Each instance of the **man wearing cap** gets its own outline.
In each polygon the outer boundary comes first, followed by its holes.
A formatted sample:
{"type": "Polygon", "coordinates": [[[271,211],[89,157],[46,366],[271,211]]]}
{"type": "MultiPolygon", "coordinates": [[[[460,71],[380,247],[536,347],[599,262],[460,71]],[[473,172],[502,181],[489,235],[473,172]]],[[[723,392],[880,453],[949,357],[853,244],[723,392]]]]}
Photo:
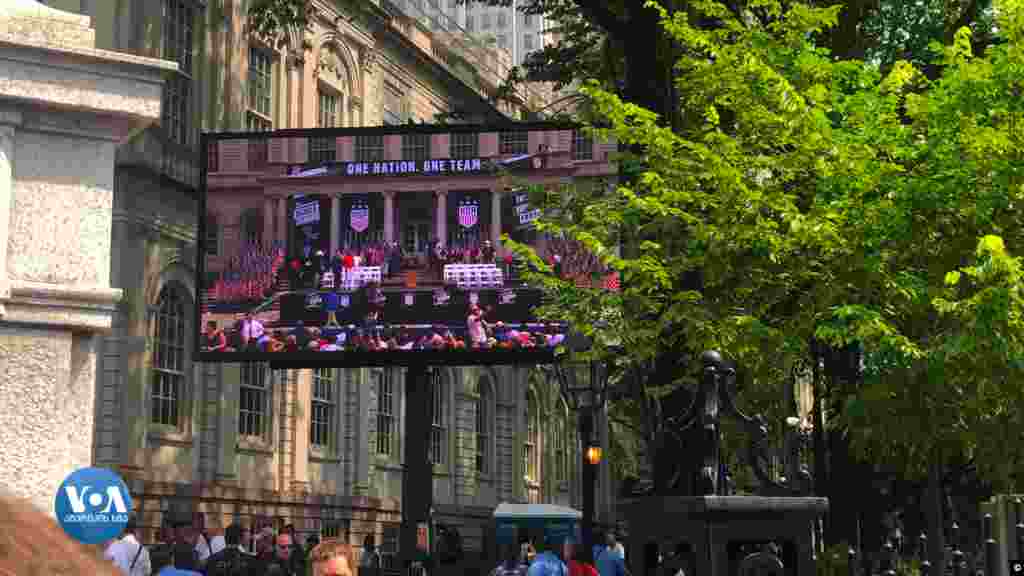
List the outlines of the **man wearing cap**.
{"type": "Polygon", "coordinates": [[[566,565],[552,549],[559,544],[548,537],[545,539],[542,551],[538,553],[532,562],[527,572],[527,576],[568,576],[568,570],[566,565]]]}

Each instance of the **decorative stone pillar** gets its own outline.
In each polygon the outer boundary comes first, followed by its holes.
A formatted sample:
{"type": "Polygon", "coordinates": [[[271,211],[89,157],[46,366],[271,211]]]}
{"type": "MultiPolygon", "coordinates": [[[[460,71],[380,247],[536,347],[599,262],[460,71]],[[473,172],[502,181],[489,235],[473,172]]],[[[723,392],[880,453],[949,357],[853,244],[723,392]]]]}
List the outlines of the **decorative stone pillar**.
{"type": "Polygon", "coordinates": [[[331,211],[329,236],[330,240],[330,251],[328,255],[329,258],[336,254],[339,247],[341,232],[341,199],[339,195],[335,194],[331,196],[331,211]]]}
{"type": "Polygon", "coordinates": [[[377,454],[376,433],[376,400],[379,393],[372,375],[378,368],[343,369],[348,398],[354,398],[357,410],[352,419],[355,424],[349,433],[354,435],[354,449],[352,455],[353,481],[352,496],[369,496],[374,477],[374,467],[377,454]]]}
{"type": "Polygon", "coordinates": [[[302,126],[301,122],[302,108],[302,96],[301,92],[302,84],[302,76],[304,69],[304,59],[300,51],[301,47],[294,51],[290,51],[286,59],[287,67],[289,114],[287,128],[298,128],[302,126]]]}
{"type": "Polygon", "coordinates": [[[491,230],[491,240],[496,251],[499,254],[503,252],[500,242],[502,233],[501,230],[502,225],[501,220],[501,209],[502,189],[494,187],[491,191],[491,218],[490,222],[491,230]]]}
{"type": "Polygon", "coordinates": [[[0,434],[0,485],[53,514],[54,494],[68,472],[92,465],[97,373],[97,335],[109,331],[122,291],[111,286],[111,248],[115,153],[118,145],[159,118],[164,75],[177,69],[174,63],[97,49],[89,17],[56,10],[30,0],[5,0],[0,15],[0,29],[5,30],[0,73],[0,290],[0,413],[3,419],[0,434]],[[25,430],[32,430],[31,440],[26,442],[25,430]]]}
{"type": "Polygon", "coordinates": [[[384,197],[384,238],[386,242],[393,242],[395,239],[395,192],[391,191],[387,191],[383,193],[384,197]]]}
{"type": "Polygon", "coordinates": [[[263,215],[264,219],[263,234],[263,243],[265,248],[272,246],[275,240],[274,231],[274,199],[271,197],[266,197],[264,201],[263,215]]]}
{"type": "Polygon", "coordinates": [[[293,429],[292,456],[293,460],[291,489],[295,492],[304,493],[309,491],[310,486],[308,469],[309,463],[310,441],[309,433],[313,370],[296,370],[294,397],[294,407],[288,417],[293,419],[293,429]]]}
{"type": "Polygon", "coordinates": [[[220,484],[225,484],[230,486],[237,485],[238,479],[238,430],[239,398],[238,385],[241,381],[241,364],[237,363],[220,365],[218,388],[219,392],[218,415],[218,441],[217,445],[218,453],[215,481],[220,484]]]}
{"type": "Polygon", "coordinates": [[[278,207],[277,216],[277,227],[276,238],[281,242],[285,249],[288,255],[290,240],[289,236],[287,208],[288,198],[283,196],[277,198],[278,207]]]}
{"type": "Polygon", "coordinates": [[[445,190],[440,190],[436,192],[436,213],[435,218],[436,222],[435,227],[436,235],[442,247],[447,245],[447,196],[448,192],[445,190]]]}
{"type": "Polygon", "coordinates": [[[0,120],[0,154],[0,319],[5,315],[3,301],[10,296],[10,289],[6,270],[7,262],[7,249],[6,234],[9,229],[10,213],[12,205],[13,183],[14,141],[15,128],[7,122],[20,123],[20,114],[14,113],[6,113],[0,120]]]}

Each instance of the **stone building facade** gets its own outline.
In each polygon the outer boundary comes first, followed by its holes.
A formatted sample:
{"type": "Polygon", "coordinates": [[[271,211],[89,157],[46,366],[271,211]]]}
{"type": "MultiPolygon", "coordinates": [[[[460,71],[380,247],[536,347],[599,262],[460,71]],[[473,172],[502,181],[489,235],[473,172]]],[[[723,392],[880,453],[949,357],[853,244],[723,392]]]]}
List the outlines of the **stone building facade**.
{"type": "MultiPolygon", "coordinates": [[[[270,371],[267,366],[203,365],[192,361],[192,309],[199,295],[194,277],[199,132],[327,126],[362,126],[433,120],[433,115],[455,108],[468,120],[488,121],[513,114],[490,105],[483,94],[500,80],[476,77],[472,85],[445,67],[444,50],[423,27],[372,2],[313,1],[317,13],[309,27],[268,43],[247,35],[244,2],[232,0],[46,0],[49,6],[90,16],[99,48],[176,62],[180,68],[166,80],[160,124],[136,134],[117,150],[113,205],[111,285],[124,293],[113,319],[112,333],[99,341],[93,458],[96,464],[117,469],[131,486],[150,539],[166,514],[204,511],[211,527],[262,514],[295,524],[300,533],[349,537],[354,544],[373,533],[385,552],[395,551],[400,513],[403,396],[400,370],[270,371]]],[[[434,487],[436,520],[458,526],[469,550],[485,545],[485,525],[494,506],[501,501],[539,501],[575,505],[578,501],[574,427],[554,385],[526,369],[447,369],[437,373],[439,399],[432,436],[436,438],[434,487]]]]}

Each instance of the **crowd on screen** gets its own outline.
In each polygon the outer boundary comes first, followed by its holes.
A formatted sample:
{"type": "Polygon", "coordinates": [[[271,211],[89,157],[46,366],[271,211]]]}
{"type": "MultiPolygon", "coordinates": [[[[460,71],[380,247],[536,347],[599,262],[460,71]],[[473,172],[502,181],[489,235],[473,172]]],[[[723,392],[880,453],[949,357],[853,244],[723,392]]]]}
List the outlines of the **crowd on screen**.
{"type": "MultiPolygon", "coordinates": [[[[367,266],[380,268],[382,278],[398,274],[410,265],[397,242],[379,242],[356,247],[339,248],[332,256],[306,245],[301,256],[286,259],[284,247],[278,244],[267,247],[251,244],[246,245],[239,256],[232,257],[211,287],[210,295],[215,302],[235,304],[257,304],[273,296],[281,287],[281,280],[287,280],[287,290],[318,290],[335,291],[352,285],[345,281],[353,269],[367,266]]],[[[604,288],[618,289],[618,281],[596,257],[576,240],[550,238],[542,255],[560,277],[576,280],[579,285],[589,286],[595,274],[603,276],[604,288]]],[[[456,264],[495,264],[503,267],[506,277],[512,277],[513,262],[510,253],[501,259],[490,241],[464,242],[446,247],[434,239],[428,257],[429,270],[439,278],[442,266],[456,264]]]]}
{"type": "Polygon", "coordinates": [[[231,257],[227,262],[224,270],[219,273],[210,290],[210,294],[215,301],[229,303],[240,303],[261,301],[274,293],[278,275],[285,263],[284,250],[282,246],[276,245],[265,247],[252,243],[244,245],[240,255],[231,257]]]}
{"type": "Polygon", "coordinates": [[[341,326],[328,324],[324,326],[307,326],[300,322],[290,328],[268,329],[262,320],[248,312],[225,329],[215,321],[208,321],[203,337],[203,350],[213,352],[258,352],[265,353],[311,351],[323,352],[344,351],[458,350],[521,349],[551,348],[562,344],[565,338],[564,326],[556,324],[506,325],[502,321],[490,322],[487,318],[492,309],[470,304],[467,311],[465,326],[459,327],[442,325],[424,326],[390,325],[382,317],[379,309],[374,308],[360,325],[341,326]]]}

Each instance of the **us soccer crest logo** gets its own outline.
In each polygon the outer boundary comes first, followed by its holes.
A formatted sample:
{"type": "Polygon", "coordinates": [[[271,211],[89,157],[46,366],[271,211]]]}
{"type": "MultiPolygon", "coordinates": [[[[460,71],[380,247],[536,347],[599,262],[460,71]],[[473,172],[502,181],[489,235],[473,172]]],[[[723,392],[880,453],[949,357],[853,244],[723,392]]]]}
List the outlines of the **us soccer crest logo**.
{"type": "Polygon", "coordinates": [[[370,215],[369,208],[366,206],[353,206],[350,212],[350,225],[353,230],[360,233],[366,231],[369,225],[370,215]]]}
{"type": "Polygon", "coordinates": [[[464,228],[472,228],[478,223],[478,205],[473,203],[466,203],[459,206],[458,211],[458,220],[460,225],[464,228]]]}

